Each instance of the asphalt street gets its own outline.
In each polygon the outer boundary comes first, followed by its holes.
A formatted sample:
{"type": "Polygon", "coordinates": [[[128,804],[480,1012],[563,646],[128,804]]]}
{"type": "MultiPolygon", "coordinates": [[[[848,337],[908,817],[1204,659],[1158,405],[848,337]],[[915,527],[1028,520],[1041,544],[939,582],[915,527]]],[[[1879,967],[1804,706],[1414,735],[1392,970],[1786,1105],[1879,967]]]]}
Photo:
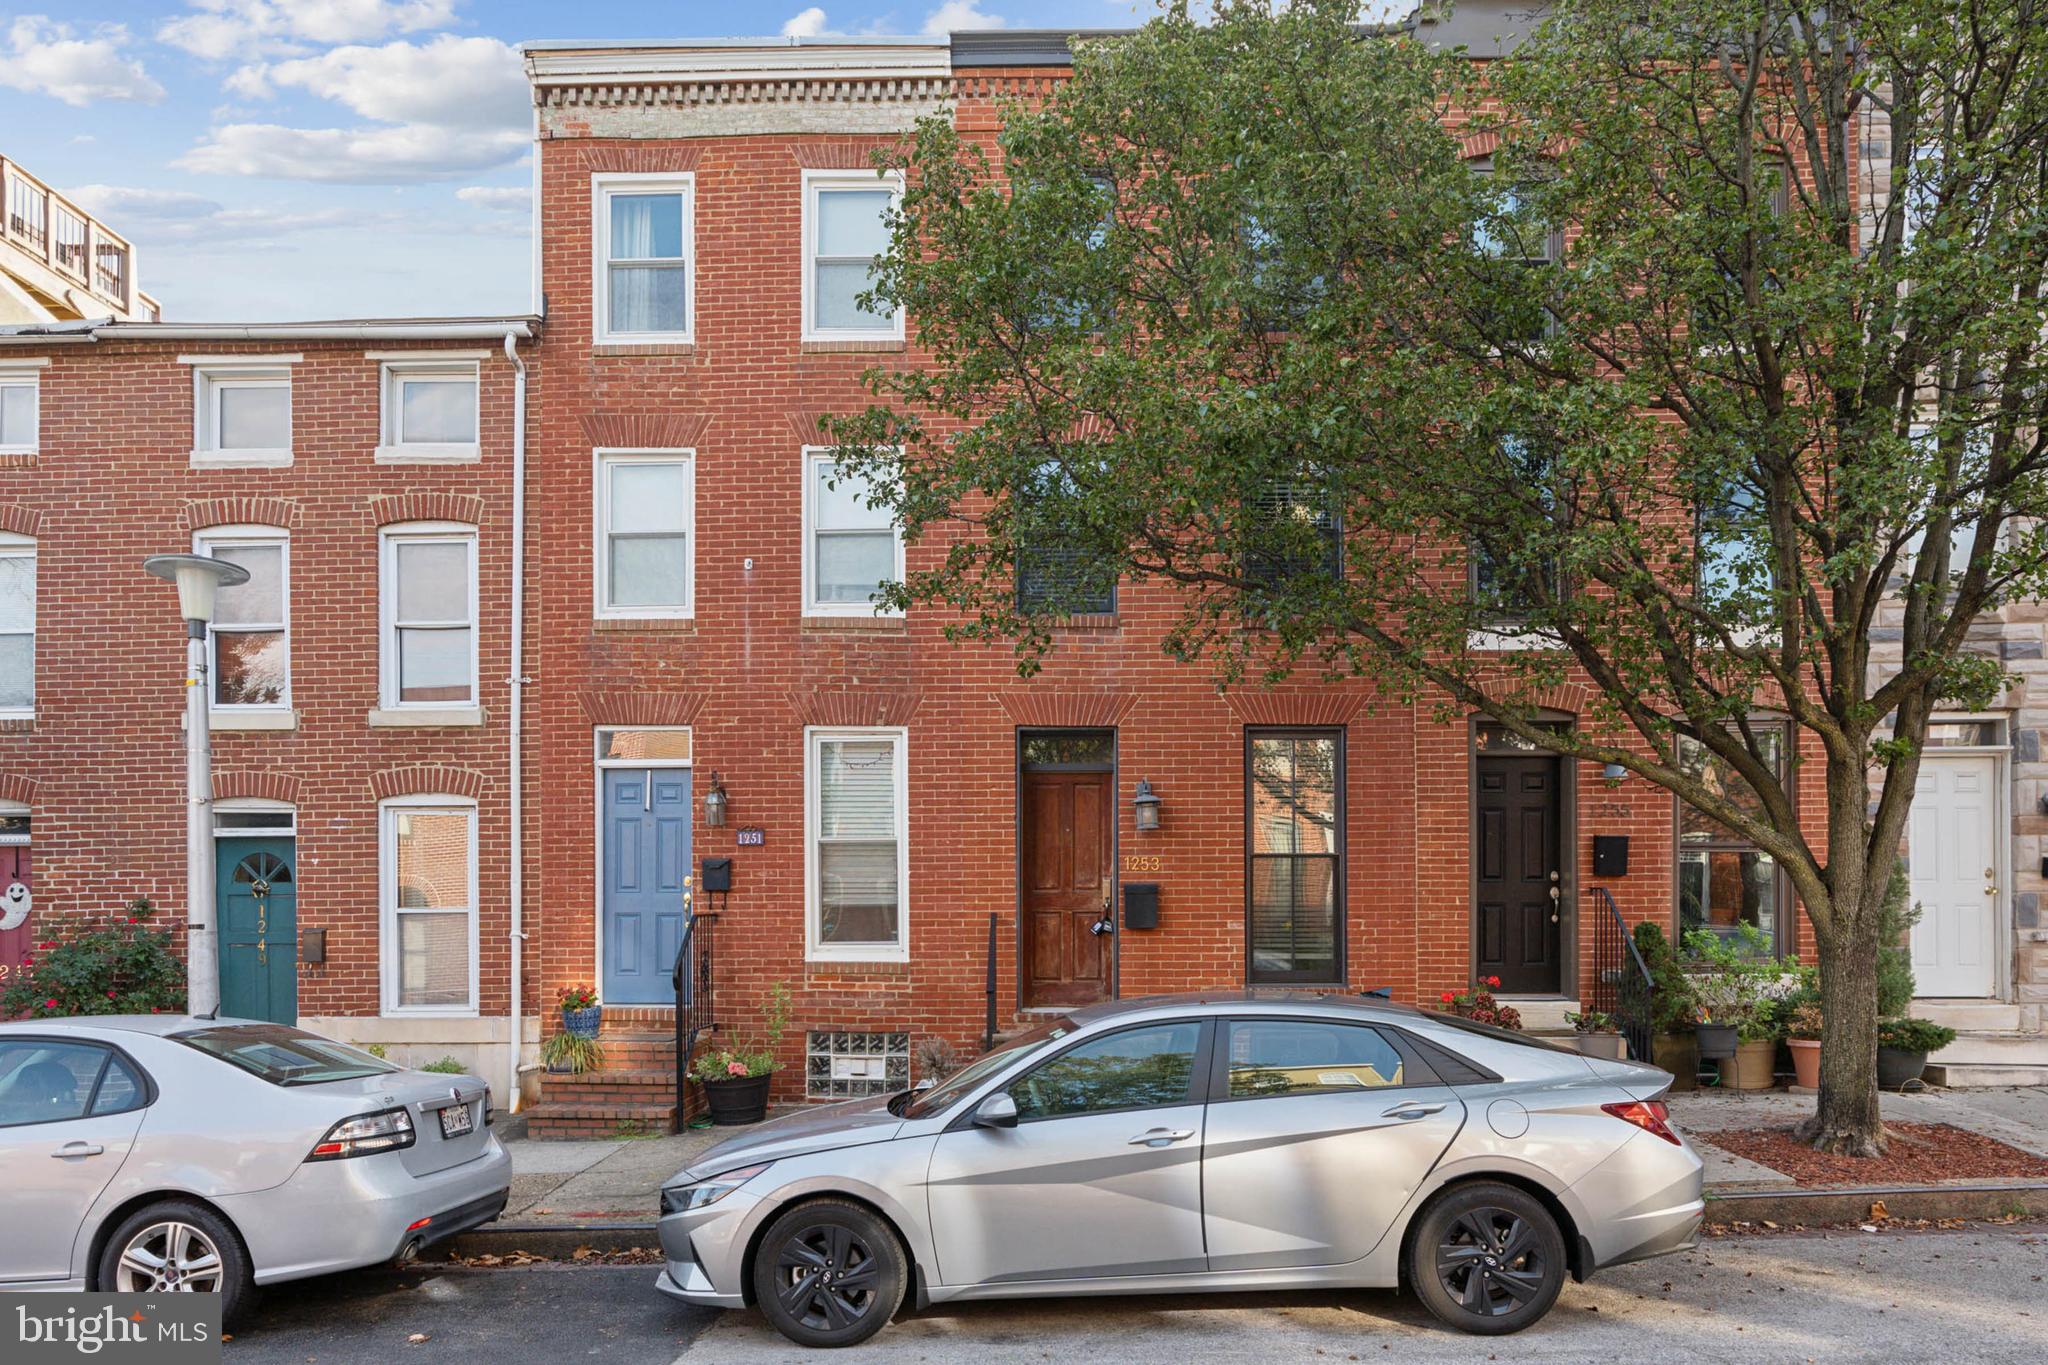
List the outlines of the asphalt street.
{"type": "MultiPolygon", "coordinates": [[[[1445,1331],[1410,1298],[1385,1292],[1074,1299],[941,1307],[900,1319],[869,1344],[829,1359],[934,1362],[1278,1362],[1283,1361],[1714,1362],[2041,1362],[2048,1343],[2048,1225],[2030,1224],[1935,1232],[1838,1232],[1718,1239],[1694,1253],[1612,1270],[1585,1285],[1569,1285],[1546,1322],[1513,1338],[1478,1339],[1445,1331]]],[[[225,1349],[233,1364],[368,1365],[418,1358],[451,1364],[572,1361],[712,1363],[822,1359],[786,1343],[753,1314],[716,1314],[670,1304],[654,1291],[650,1267],[427,1269],[355,1275],[278,1288],[225,1349]]]]}

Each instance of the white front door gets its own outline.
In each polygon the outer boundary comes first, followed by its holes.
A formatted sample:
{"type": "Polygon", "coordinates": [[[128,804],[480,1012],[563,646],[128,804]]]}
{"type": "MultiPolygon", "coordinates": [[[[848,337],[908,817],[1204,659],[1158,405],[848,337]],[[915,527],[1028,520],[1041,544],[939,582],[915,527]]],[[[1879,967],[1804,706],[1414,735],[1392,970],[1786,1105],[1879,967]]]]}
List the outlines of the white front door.
{"type": "Polygon", "coordinates": [[[1912,932],[1911,953],[1918,997],[1991,997],[1996,993],[1995,946],[1998,900],[1996,869],[1997,761],[1986,755],[1941,756],[1930,752],[1922,761],[1910,823],[1908,851],[1912,900],[1922,906],[1922,918],[1912,932]]]}

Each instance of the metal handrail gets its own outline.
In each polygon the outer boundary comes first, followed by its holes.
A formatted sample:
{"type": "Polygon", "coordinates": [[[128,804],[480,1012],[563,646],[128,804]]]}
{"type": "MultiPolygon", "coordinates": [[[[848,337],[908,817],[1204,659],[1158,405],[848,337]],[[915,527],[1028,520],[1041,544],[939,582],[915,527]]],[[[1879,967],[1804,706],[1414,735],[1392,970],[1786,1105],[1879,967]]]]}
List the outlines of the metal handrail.
{"type": "Polygon", "coordinates": [[[997,966],[998,914],[992,911],[989,916],[985,985],[985,1019],[984,1052],[992,1049],[997,1029],[997,966]]]}
{"type": "Polygon", "coordinates": [[[702,913],[686,908],[683,931],[672,970],[676,1043],[675,1078],[675,1111],[672,1131],[680,1133],[685,1125],[688,1070],[697,1040],[704,1034],[719,1032],[719,1024],[711,1017],[712,964],[708,938],[701,960],[697,964],[697,989],[692,992],[689,968],[693,940],[699,920],[705,922],[707,934],[717,918],[716,912],[702,913]]]}
{"type": "Polygon", "coordinates": [[[1634,938],[1611,893],[1603,886],[1590,887],[1591,898],[1605,907],[1620,948],[1614,967],[1599,966],[1592,993],[1595,1005],[1612,1005],[1609,1011],[1620,1019],[1633,1058],[1646,1062],[1652,1060],[1655,1011],[1655,980],[1634,942],[1634,938]]]}

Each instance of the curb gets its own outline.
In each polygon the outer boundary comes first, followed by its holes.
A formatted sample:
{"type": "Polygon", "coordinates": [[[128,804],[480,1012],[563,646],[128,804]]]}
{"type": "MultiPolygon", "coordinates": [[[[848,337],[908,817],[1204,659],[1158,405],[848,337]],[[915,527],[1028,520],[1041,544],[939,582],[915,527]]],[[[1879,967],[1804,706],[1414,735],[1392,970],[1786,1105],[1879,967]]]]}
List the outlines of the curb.
{"type": "Polygon", "coordinates": [[[521,1251],[540,1256],[569,1259],[579,1247],[608,1252],[642,1249],[658,1250],[660,1246],[656,1223],[595,1222],[582,1225],[544,1224],[487,1224],[460,1234],[429,1249],[422,1260],[436,1260],[484,1255],[503,1255],[521,1251]]]}
{"type": "Polygon", "coordinates": [[[1883,1201],[1889,1219],[1986,1219],[2017,1213],[2033,1217],[2048,1216],[2048,1183],[2002,1185],[1894,1186],[1746,1191],[1706,1194],[1707,1222],[1774,1222],[1781,1225],[1868,1222],[1872,1203],[1883,1201]]]}

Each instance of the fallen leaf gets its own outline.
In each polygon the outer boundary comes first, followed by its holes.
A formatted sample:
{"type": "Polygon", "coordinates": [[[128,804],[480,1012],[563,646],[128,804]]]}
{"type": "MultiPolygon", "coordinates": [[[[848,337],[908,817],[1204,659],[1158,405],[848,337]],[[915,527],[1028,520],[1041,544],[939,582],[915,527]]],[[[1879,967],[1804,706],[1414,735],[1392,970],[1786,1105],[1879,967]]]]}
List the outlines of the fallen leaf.
{"type": "Polygon", "coordinates": [[[423,1344],[431,1340],[431,1334],[427,1333],[412,1333],[407,1338],[407,1344],[423,1344]]]}
{"type": "Polygon", "coordinates": [[[1871,1203],[1869,1217],[1874,1221],[1883,1221],[1889,1216],[1885,1202],[1881,1199],[1871,1203]]]}

